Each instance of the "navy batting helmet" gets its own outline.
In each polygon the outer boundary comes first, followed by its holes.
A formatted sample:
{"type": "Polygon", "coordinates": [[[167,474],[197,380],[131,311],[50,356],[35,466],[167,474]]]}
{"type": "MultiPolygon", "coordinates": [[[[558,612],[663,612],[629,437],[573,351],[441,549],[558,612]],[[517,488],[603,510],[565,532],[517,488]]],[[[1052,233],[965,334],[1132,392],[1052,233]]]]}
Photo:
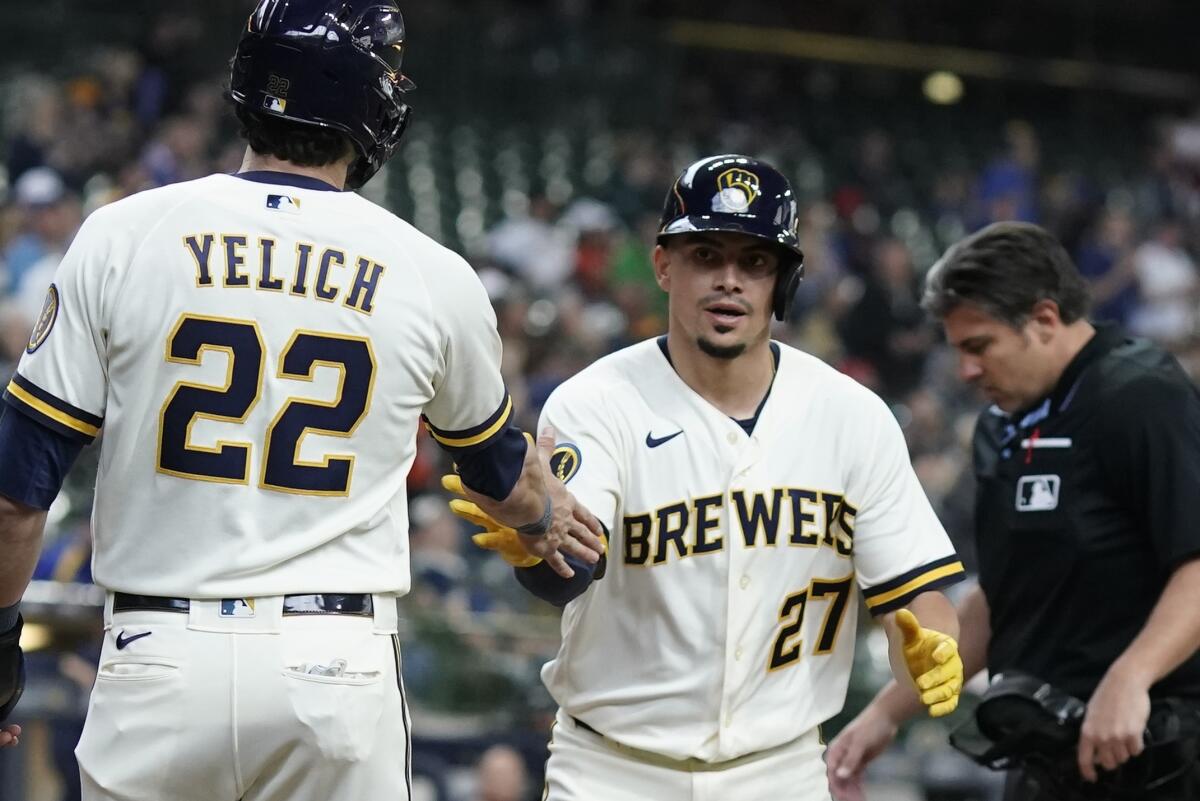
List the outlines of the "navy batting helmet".
{"type": "Polygon", "coordinates": [[[230,86],[232,99],[250,111],[295,122],[331,128],[348,135],[358,153],[348,172],[347,186],[353,190],[363,185],[394,153],[411,116],[405,95],[416,87],[401,71],[405,37],[404,23],[397,5],[389,0],[260,0],[248,21],[233,60],[230,86]]]}
{"type": "Polygon", "coordinates": [[[764,162],[743,155],[727,154],[702,159],[687,167],[676,180],[666,197],[657,239],[661,245],[667,237],[698,231],[724,231],[746,234],[780,245],[782,254],[773,303],[774,314],[780,321],[784,319],[803,273],[803,257],[797,233],[797,206],[789,182],[779,171],[764,162]]]}

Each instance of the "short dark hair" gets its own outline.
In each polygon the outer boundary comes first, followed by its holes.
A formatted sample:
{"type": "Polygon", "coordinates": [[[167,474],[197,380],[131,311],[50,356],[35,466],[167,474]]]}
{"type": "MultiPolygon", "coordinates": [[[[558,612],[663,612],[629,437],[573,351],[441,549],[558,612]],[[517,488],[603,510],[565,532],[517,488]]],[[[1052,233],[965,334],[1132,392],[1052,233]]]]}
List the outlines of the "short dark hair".
{"type": "Polygon", "coordinates": [[[300,166],[325,166],[354,153],[354,147],[349,137],[334,129],[308,124],[298,123],[261,114],[248,110],[241,104],[234,104],[235,113],[241,125],[240,134],[256,154],[273,156],[300,166]]]}
{"type": "Polygon", "coordinates": [[[1039,226],[1020,222],[1000,222],[988,226],[952,246],[927,275],[921,307],[940,320],[960,304],[971,303],[995,318],[1015,328],[1023,326],[1039,301],[1050,300],[1056,302],[1062,322],[1069,324],[1085,317],[1089,309],[1090,301],[1086,283],[1064,248],[1055,237],[1039,226]]]}

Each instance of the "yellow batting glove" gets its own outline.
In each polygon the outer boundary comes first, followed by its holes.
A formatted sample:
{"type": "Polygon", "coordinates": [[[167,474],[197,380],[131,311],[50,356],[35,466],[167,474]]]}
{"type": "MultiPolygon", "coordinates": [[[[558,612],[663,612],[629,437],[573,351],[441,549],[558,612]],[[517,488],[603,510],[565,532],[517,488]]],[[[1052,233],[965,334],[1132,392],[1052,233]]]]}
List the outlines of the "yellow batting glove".
{"type": "Polygon", "coordinates": [[[959,654],[956,641],[948,635],[938,631],[921,627],[915,615],[907,609],[900,609],[894,617],[903,637],[903,655],[910,673],[918,689],[921,702],[928,707],[931,718],[950,714],[957,707],[960,693],[964,682],[964,667],[959,654]]]}
{"type": "Polygon", "coordinates": [[[529,554],[524,548],[515,529],[505,526],[492,518],[476,504],[466,499],[460,477],[456,475],[446,475],[440,480],[444,489],[461,497],[449,501],[451,512],[486,531],[472,535],[473,542],[480,548],[496,551],[508,563],[516,567],[531,567],[541,562],[541,558],[529,554]]]}

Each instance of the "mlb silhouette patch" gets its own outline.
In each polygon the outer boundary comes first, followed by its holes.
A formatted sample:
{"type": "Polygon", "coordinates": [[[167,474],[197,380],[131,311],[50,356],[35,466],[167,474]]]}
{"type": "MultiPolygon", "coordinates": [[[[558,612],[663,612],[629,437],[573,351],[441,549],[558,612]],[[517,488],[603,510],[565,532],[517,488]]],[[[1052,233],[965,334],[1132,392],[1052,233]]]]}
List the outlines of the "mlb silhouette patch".
{"type": "Polygon", "coordinates": [[[287,100],[282,98],[268,95],[264,97],[263,106],[267,111],[279,114],[284,114],[286,109],[287,100]]]}
{"type": "Polygon", "coordinates": [[[1049,511],[1058,508],[1061,480],[1058,475],[1031,475],[1021,477],[1017,485],[1016,502],[1016,511],[1023,512],[1049,511]]]}
{"type": "Polygon", "coordinates": [[[254,599],[222,599],[221,604],[220,617],[246,618],[251,618],[255,616],[254,603],[254,599]]]}
{"type": "Polygon", "coordinates": [[[299,213],[300,207],[300,198],[291,196],[272,194],[268,194],[265,206],[269,209],[294,214],[299,213]]]}

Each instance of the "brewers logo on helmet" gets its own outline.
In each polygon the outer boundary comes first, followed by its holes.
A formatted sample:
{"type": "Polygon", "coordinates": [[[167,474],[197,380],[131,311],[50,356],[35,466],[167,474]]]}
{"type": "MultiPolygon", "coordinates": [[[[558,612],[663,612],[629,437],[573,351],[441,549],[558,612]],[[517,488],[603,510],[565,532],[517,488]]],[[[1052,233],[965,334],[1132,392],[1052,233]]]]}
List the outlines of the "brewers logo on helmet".
{"type": "Polygon", "coordinates": [[[744,155],[728,154],[702,159],[687,167],[676,180],[666,198],[657,240],[661,244],[670,236],[698,231],[723,231],[745,234],[780,245],[782,255],[773,304],[774,315],[781,320],[785,319],[797,286],[803,275],[803,257],[797,233],[797,207],[790,184],[782,174],[769,164],[744,155]]]}

